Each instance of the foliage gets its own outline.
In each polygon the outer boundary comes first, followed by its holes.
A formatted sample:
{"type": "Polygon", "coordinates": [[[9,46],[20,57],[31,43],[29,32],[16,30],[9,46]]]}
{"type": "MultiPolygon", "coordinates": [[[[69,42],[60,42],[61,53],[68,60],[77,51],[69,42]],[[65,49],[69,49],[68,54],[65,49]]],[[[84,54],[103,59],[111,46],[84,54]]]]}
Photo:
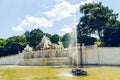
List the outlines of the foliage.
{"type": "Polygon", "coordinates": [[[50,39],[52,43],[54,43],[58,44],[58,41],[61,39],[59,35],[57,34],[55,34],[51,36],[50,39]]]}
{"type": "Polygon", "coordinates": [[[30,31],[26,31],[24,34],[27,40],[28,44],[34,48],[35,50],[35,48],[39,43],[40,42],[42,37],[43,37],[43,31],[42,31],[39,29],[35,29],[29,32],[30,31]]]}
{"type": "Polygon", "coordinates": [[[26,39],[24,36],[12,36],[14,37],[10,37],[6,40],[4,39],[0,39],[0,56],[4,56],[9,55],[16,54],[19,52],[17,51],[22,51],[26,44],[27,44],[26,39]]]}
{"type": "Polygon", "coordinates": [[[70,33],[66,33],[64,36],[63,34],[62,41],[70,41],[70,33]]]}
{"type": "Polygon", "coordinates": [[[50,38],[51,42],[54,43],[58,43],[58,42],[61,38],[58,34],[50,35],[52,34],[45,33],[41,30],[39,29],[35,29],[29,32],[30,31],[26,31],[24,34],[27,40],[28,44],[34,48],[34,50],[39,43],[40,43],[43,36],[44,35],[45,35],[50,38]]]}
{"type": "Polygon", "coordinates": [[[61,36],[60,36],[57,34],[52,35],[47,33],[42,33],[44,32],[39,29],[35,29],[31,31],[26,31],[24,34],[24,36],[15,36],[9,37],[9,38],[5,40],[6,39],[0,39],[0,56],[3,56],[16,54],[19,52],[17,51],[22,51],[24,47],[28,44],[35,49],[36,46],[40,43],[43,36],[44,35],[45,35],[50,38],[50,39],[52,42],[53,43],[58,43],[59,40],[61,40],[61,36]]]}
{"type": "Polygon", "coordinates": [[[119,14],[115,14],[114,15],[113,10],[109,9],[109,8],[102,5],[102,3],[90,3],[80,6],[80,12],[83,13],[83,16],[81,17],[78,25],[79,29],[82,29],[79,31],[82,31],[82,34],[87,35],[95,33],[94,34],[97,32],[98,36],[100,40],[101,41],[102,41],[103,33],[103,32],[106,27],[106,23],[110,22],[109,21],[109,20],[114,19],[116,19],[118,15],[119,14]]]}
{"type": "Polygon", "coordinates": [[[0,56],[4,55],[5,50],[6,40],[4,39],[0,39],[0,56]]]}
{"type": "Polygon", "coordinates": [[[110,20],[112,21],[108,21],[110,22],[105,25],[107,26],[106,29],[104,31],[104,37],[103,38],[104,46],[120,46],[120,22],[117,20],[110,20]]]}
{"type": "Polygon", "coordinates": [[[86,45],[93,45],[95,41],[96,43],[97,39],[93,37],[89,37],[91,36],[83,31],[85,30],[82,29],[80,24],[78,24],[77,27],[77,42],[82,44],[83,43],[86,45]]]}
{"type": "Polygon", "coordinates": [[[0,49],[5,47],[6,43],[6,40],[4,39],[0,39],[0,49]]]}
{"type": "Polygon", "coordinates": [[[5,41],[7,41],[6,46],[6,53],[11,54],[15,54],[19,52],[17,51],[22,51],[23,49],[26,45],[27,44],[26,39],[24,36],[14,36],[9,38],[5,41]]]}
{"type": "Polygon", "coordinates": [[[65,33],[67,34],[63,35],[62,39],[63,45],[65,48],[69,47],[70,41],[71,43],[70,38],[70,33],[65,33]]]}
{"type": "Polygon", "coordinates": [[[49,39],[53,36],[52,35],[48,33],[44,33],[44,35],[46,35],[49,39]]]}
{"type": "Polygon", "coordinates": [[[80,44],[85,43],[85,45],[94,45],[94,43],[96,40],[96,38],[88,36],[80,36],[82,37],[78,37],[78,43],[82,43],[80,44]]]}

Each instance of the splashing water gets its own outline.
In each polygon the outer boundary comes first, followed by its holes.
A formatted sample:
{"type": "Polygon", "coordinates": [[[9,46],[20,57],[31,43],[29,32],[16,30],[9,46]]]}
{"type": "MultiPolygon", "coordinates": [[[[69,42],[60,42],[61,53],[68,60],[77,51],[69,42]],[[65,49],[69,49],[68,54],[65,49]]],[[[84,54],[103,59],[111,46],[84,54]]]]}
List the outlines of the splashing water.
{"type": "Polygon", "coordinates": [[[72,47],[72,49],[75,49],[70,51],[73,51],[71,53],[73,58],[73,62],[71,63],[78,65],[79,65],[79,61],[78,56],[79,58],[78,54],[77,41],[77,31],[76,22],[76,18],[77,17],[73,16],[73,24],[71,34],[70,38],[71,37],[70,39],[72,40],[70,42],[72,43],[70,43],[72,47]]]}

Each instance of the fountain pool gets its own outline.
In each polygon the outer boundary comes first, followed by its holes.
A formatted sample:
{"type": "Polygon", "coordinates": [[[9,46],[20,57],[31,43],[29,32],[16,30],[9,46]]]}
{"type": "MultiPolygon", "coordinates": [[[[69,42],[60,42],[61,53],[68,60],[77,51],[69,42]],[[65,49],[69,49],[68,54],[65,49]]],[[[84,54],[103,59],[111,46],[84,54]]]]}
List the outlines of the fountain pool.
{"type": "Polygon", "coordinates": [[[21,66],[0,66],[0,80],[120,80],[120,75],[119,77],[120,71],[120,67],[110,67],[106,66],[108,67],[102,66],[104,67],[97,66],[99,67],[92,67],[82,68],[82,70],[84,70],[88,72],[88,75],[86,76],[73,76],[68,72],[72,71],[70,70],[75,68],[71,68],[67,66],[61,66],[63,67],[59,66],[23,66],[25,67],[21,66]]]}

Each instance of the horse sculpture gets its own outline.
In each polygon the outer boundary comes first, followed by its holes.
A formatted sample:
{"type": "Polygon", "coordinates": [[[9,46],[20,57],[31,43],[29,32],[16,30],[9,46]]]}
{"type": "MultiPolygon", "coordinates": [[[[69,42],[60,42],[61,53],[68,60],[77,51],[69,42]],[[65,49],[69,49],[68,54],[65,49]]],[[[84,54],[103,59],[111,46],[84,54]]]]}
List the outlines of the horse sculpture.
{"type": "Polygon", "coordinates": [[[54,49],[59,48],[59,45],[56,44],[51,42],[49,38],[47,37],[45,36],[47,35],[44,35],[41,41],[36,47],[38,50],[49,49],[54,49]]]}

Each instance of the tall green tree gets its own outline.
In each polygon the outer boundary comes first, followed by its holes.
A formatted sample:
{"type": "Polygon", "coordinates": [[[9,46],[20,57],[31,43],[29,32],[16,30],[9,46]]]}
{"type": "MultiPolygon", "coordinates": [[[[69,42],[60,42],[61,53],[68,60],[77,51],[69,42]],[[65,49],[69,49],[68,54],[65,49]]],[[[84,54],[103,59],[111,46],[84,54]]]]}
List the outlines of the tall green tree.
{"type": "Polygon", "coordinates": [[[0,39],[0,56],[4,56],[5,52],[5,50],[6,40],[4,39],[0,39]]]}
{"type": "Polygon", "coordinates": [[[7,41],[6,46],[6,53],[10,55],[13,54],[17,54],[19,52],[17,51],[22,51],[26,45],[27,43],[26,38],[23,36],[12,36],[14,37],[10,37],[5,41],[7,41]]]}
{"type": "Polygon", "coordinates": [[[0,39],[0,49],[5,47],[6,43],[6,40],[4,39],[0,39]]]}
{"type": "Polygon", "coordinates": [[[78,24],[77,27],[77,42],[82,44],[83,43],[86,45],[94,45],[94,41],[95,43],[97,39],[93,37],[92,38],[90,34],[89,36],[89,32],[88,34],[85,29],[84,31],[80,24],[78,24]]]}
{"type": "Polygon", "coordinates": [[[99,38],[101,42],[102,40],[104,30],[106,27],[106,23],[110,21],[108,20],[115,19],[116,19],[118,15],[118,14],[113,13],[113,10],[108,8],[108,7],[103,6],[102,3],[90,3],[80,6],[80,11],[83,15],[80,19],[78,26],[78,28],[79,26],[78,31],[82,31],[82,34],[90,35],[91,34],[96,34],[96,32],[99,38]]]}
{"type": "Polygon", "coordinates": [[[86,45],[94,45],[94,41],[95,43],[97,39],[93,37],[84,35],[83,36],[79,36],[78,39],[78,43],[82,43],[80,44],[84,43],[86,45]]]}
{"type": "Polygon", "coordinates": [[[42,30],[38,29],[35,29],[29,32],[30,31],[26,31],[24,34],[26,38],[29,45],[31,46],[35,49],[38,44],[40,43],[41,39],[42,38],[44,34],[42,30]]]}
{"type": "Polygon", "coordinates": [[[44,35],[46,35],[49,39],[53,36],[52,35],[48,33],[44,33],[44,35]]]}
{"type": "Polygon", "coordinates": [[[63,45],[65,48],[69,47],[69,44],[71,44],[71,37],[70,33],[65,33],[67,34],[64,34],[61,40],[62,40],[63,44],[63,45]]]}
{"type": "Polygon", "coordinates": [[[54,43],[58,44],[58,41],[62,38],[57,34],[55,34],[51,36],[50,39],[52,43],[54,43]]]}
{"type": "Polygon", "coordinates": [[[110,22],[106,24],[106,29],[104,30],[104,34],[103,38],[104,46],[120,46],[120,36],[119,38],[120,34],[120,21],[116,20],[110,20],[112,21],[108,21],[110,22]]]}

